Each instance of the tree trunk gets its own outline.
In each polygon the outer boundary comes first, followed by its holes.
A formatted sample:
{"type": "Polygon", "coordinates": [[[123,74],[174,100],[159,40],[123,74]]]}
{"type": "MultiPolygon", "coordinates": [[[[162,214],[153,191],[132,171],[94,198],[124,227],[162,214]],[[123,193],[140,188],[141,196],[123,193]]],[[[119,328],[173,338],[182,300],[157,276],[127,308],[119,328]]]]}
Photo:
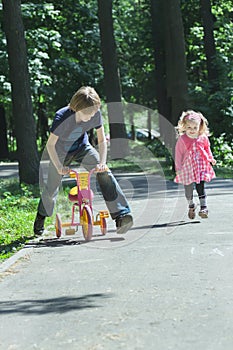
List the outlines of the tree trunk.
{"type": "Polygon", "coordinates": [[[184,33],[179,0],[168,0],[163,3],[164,7],[164,22],[165,44],[166,79],[167,95],[169,104],[170,120],[173,125],[176,125],[181,112],[188,107],[188,95],[187,82],[186,63],[185,48],[184,33]]]}
{"type": "Polygon", "coordinates": [[[0,107],[0,160],[8,159],[9,155],[8,151],[7,132],[7,128],[5,114],[5,110],[3,106],[1,104],[0,107]]]}
{"type": "Polygon", "coordinates": [[[148,138],[150,141],[152,137],[151,134],[151,128],[152,130],[151,121],[151,112],[149,109],[147,112],[147,122],[148,134],[148,138]]]}
{"type": "Polygon", "coordinates": [[[210,0],[200,0],[201,13],[203,21],[204,35],[204,46],[206,57],[207,63],[208,81],[211,93],[215,93],[215,92],[220,90],[218,73],[216,61],[216,50],[214,38],[214,23],[213,16],[211,10],[211,4],[210,0]]]}
{"type": "Polygon", "coordinates": [[[160,117],[160,131],[166,145],[173,149],[176,140],[174,127],[177,123],[179,117],[182,111],[188,108],[188,97],[187,78],[186,67],[185,46],[183,26],[179,0],[151,0],[151,11],[152,17],[153,33],[155,48],[156,80],[156,92],[158,104],[158,109],[160,117]]]}
{"type": "Polygon", "coordinates": [[[3,0],[3,10],[4,30],[6,35],[9,66],[12,91],[13,115],[14,128],[17,142],[17,156],[19,163],[19,172],[20,182],[31,184],[38,183],[39,175],[39,160],[36,142],[36,133],[35,122],[33,116],[28,67],[27,62],[27,53],[21,11],[21,0],[3,0]]]}
{"type": "Polygon", "coordinates": [[[37,105],[37,114],[38,118],[37,129],[37,140],[40,139],[41,141],[41,148],[44,149],[46,145],[48,137],[49,132],[48,119],[46,113],[46,108],[44,103],[40,102],[38,102],[37,105]]]}
{"type": "Polygon", "coordinates": [[[120,81],[117,63],[117,59],[116,46],[114,36],[112,12],[112,0],[98,0],[98,13],[101,41],[101,45],[104,74],[104,80],[107,102],[109,120],[111,145],[110,147],[111,151],[111,156],[113,159],[122,158],[129,154],[128,143],[124,121],[123,109],[121,101],[121,94],[120,81]]]}
{"type": "Polygon", "coordinates": [[[151,0],[151,5],[152,27],[152,33],[154,45],[155,67],[156,94],[157,103],[159,115],[159,125],[161,137],[164,140],[165,144],[169,144],[170,142],[167,136],[167,125],[170,118],[169,114],[167,93],[166,84],[166,77],[165,73],[166,69],[165,64],[165,54],[164,41],[163,18],[162,14],[163,10],[162,2],[159,0],[151,0]]]}

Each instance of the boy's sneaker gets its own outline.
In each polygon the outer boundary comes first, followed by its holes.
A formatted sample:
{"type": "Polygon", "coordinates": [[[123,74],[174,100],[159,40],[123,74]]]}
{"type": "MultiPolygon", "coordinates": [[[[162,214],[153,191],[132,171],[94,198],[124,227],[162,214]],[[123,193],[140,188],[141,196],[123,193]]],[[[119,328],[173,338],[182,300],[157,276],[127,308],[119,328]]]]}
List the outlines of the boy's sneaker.
{"type": "Polygon", "coordinates": [[[208,218],[208,211],[207,207],[201,207],[201,208],[198,214],[201,218],[208,218]]]}
{"type": "Polygon", "coordinates": [[[133,223],[133,219],[131,215],[127,214],[126,215],[122,215],[116,218],[116,232],[119,234],[123,234],[125,233],[132,227],[133,223]]]}
{"type": "Polygon", "coordinates": [[[195,205],[193,205],[189,207],[188,215],[189,219],[194,219],[196,214],[195,213],[195,209],[196,209],[195,205]]]}
{"type": "Polygon", "coordinates": [[[45,216],[43,216],[38,213],[37,214],[34,224],[34,234],[37,236],[39,236],[43,234],[44,230],[44,228],[45,216]]]}

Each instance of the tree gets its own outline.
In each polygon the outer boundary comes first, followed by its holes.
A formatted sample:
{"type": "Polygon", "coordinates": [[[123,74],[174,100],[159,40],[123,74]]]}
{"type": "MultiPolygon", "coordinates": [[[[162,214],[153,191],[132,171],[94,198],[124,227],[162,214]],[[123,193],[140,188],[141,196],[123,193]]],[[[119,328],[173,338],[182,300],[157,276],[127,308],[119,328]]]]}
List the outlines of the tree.
{"type": "Polygon", "coordinates": [[[208,80],[210,91],[212,93],[214,93],[220,89],[219,83],[218,78],[219,80],[218,73],[218,67],[216,63],[216,51],[213,28],[214,30],[214,21],[213,16],[211,10],[211,4],[210,0],[200,0],[201,14],[202,14],[204,33],[204,45],[206,57],[207,64],[208,80]]]}
{"type": "MultiPolygon", "coordinates": [[[[163,27],[164,29],[163,17],[161,16],[162,10],[163,12],[162,2],[157,0],[151,0],[152,31],[154,45],[155,67],[156,94],[157,101],[158,111],[161,115],[167,117],[169,120],[169,110],[167,100],[166,78],[165,74],[166,70],[165,59],[165,51],[164,44],[163,27]]],[[[167,131],[163,129],[161,124],[160,132],[164,136],[167,131]]]]}
{"type": "Polygon", "coordinates": [[[102,54],[104,74],[104,78],[106,97],[108,110],[111,144],[111,154],[112,158],[123,158],[129,153],[128,148],[128,144],[124,120],[123,110],[121,102],[121,95],[120,80],[118,72],[116,46],[114,36],[112,12],[112,0],[98,0],[98,13],[100,30],[102,54]]]}
{"type": "Polygon", "coordinates": [[[4,106],[2,105],[0,105],[0,159],[7,159],[9,155],[8,151],[7,134],[7,128],[5,114],[4,106]]]}
{"type": "Polygon", "coordinates": [[[227,138],[231,142],[233,133],[232,120],[232,105],[231,101],[232,89],[232,60],[233,56],[232,43],[233,24],[232,19],[232,0],[226,0],[202,1],[198,0],[181,0],[186,43],[187,61],[187,69],[189,80],[189,94],[192,100],[192,107],[201,111],[208,119],[210,123],[210,129],[216,137],[227,131],[227,138]]]}
{"type": "Polygon", "coordinates": [[[163,2],[164,10],[163,12],[165,40],[164,39],[166,70],[166,84],[169,107],[170,120],[173,125],[176,125],[178,118],[183,110],[187,108],[188,104],[187,73],[186,75],[186,63],[185,46],[184,33],[179,0],[168,0],[163,2]]]}
{"type": "MultiPolygon", "coordinates": [[[[94,0],[58,0],[43,1],[33,0],[22,0],[21,8],[27,45],[27,56],[31,80],[31,88],[34,116],[39,122],[38,109],[38,103],[42,103],[46,108],[45,112],[46,118],[50,119],[58,107],[68,102],[70,97],[79,86],[86,84],[93,85],[105,100],[108,88],[104,87],[103,61],[101,56],[100,31],[98,16],[98,2],[94,0]]],[[[117,53],[117,74],[121,76],[120,88],[121,100],[156,109],[158,104],[161,115],[170,117],[170,103],[167,96],[166,82],[165,32],[166,26],[163,21],[167,20],[163,14],[166,1],[156,0],[114,0],[112,4],[112,15],[114,30],[115,49],[117,53]],[[151,26],[150,3],[161,6],[151,26]],[[152,28],[155,32],[153,40],[158,40],[155,52],[152,39],[152,28]],[[160,60],[154,57],[160,53],[160,60]],[[157,85],[157,92],[155,93],[155,81],[157,85]]],[[[214,20],[214,33],[218,79],[220,87],[215,93],[211,93],[208,75],[203,24],[200,6],[200,0],[180,0],[184,30],[187,63],[188,85],[190,102],[189,107],[201,110],[210,121],[210,128],[216,133],[219,129],[228,130],[229,139],[232,138],[232,108],[231,104],[233,43],[232,0],[217,0],[211,1],[212,20],[214,20]],[[221,124],[215,122],[220,116],[219,110],[223,120],[221,124]],[[215,123],[217,128],[212,129],[215,123]]],[[[0,101],[4,106],[9,134],[13,129],[9,77],[5,37],[0,30],[0,101]]],[[[128,112],[124,109],[124,121],[129,121],[128,112]]],[[[179,36],[176,27],[172,36],[179,36]]],[[[112,58],[106,54],[107,65],[112,58]]],[[[3,11],[0,7],[0,20],[2,21],[3,11]]],[[[101,1],[100,5],[105,6],[105,1],[101,1]]],[[[170,16],[169,11],[165,15],[170,16]]]]}
{"type": "Polygon", "coordinates": [[[19,174],[20,182],[31,184],[38,183],[39,177],[39,158],[36,143],[36,132],[35,123],[33,117],[32,101],[31,100],[29,75],[27,63],[27,55],[26,44],[24,36],[24,30],[21,13],[21,0],[3,0],[3,13],[4,29],[7,41],[7,47],[12,93],[13,114],[14,126],[17,144],[17,156],[19,164],[19,174]]]}
{"type": "Polygon", "coordinates": [[[165,1],[159,0],[151,0],[151,5],[152,21],[154,29],[153,34],[155,46],[155,57],[157,89],[156,89],[158,105],[158,110],[162,117],[160,120],[161,133],[163,136],[166,143],[172,147],[173,147],[175,142],[174,133],[171,127],[168,133],[168,127],[169,123],[166,122],[166,118],[172,125],[176,125],[181,112],[188,107],[188,93],[187,82],[186,65],[185,46],[183,26],[180,7],[179,0],[169,0],[165,1]]]}
{"type": "Polygon", "coordinates": [[[207,72],[208,82],[208,87],[207,91],[209,94],[208,102],[211,104],[214,104],[214,109],[209,118],[212,124],[212,128],[217,136],[221,135],[225,130],[225,125],[221,122],[224,118],[224,114],[222,112],[223,107],[222,102],[218,104],[218,93],[221,89],[219,79],[219,66],[217,62],[217,58],[215,42],[214,35],[214,17],[211,10],[211,4],[210,0],[200,0],[200,6],[202,18],[202,22],[204,31],[204,47],[206,59],[207,72]]]}
{"type": "Polygon", "coordinates": [[[122,95],[127,102],[135,103],[154,109],[156,108],[155,85],[154,71],[155,67],[154,56],[152,41],[152,36],[151,13],[150,2],[147,0],[139,1],[126,0],[122,1],[114,1],[113,6],[114,34],[117,45],[118,64],[120,71],[122,95]]]}

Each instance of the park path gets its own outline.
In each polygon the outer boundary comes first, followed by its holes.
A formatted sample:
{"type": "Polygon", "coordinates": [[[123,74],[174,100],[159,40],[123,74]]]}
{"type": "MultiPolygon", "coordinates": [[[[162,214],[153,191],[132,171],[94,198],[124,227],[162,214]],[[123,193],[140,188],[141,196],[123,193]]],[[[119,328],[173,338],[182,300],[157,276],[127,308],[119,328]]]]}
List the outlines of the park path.
{"type": "MultiPolygon", "coordinates": [[[[5,350],[11,349],[24,350],[35,349],[46,350],[57,349],[100,350],[135,349],[160,350],[231,350],[233,346],[233,280],[233,243],[232,224],[233,180],[214,179],[207,187],[208,202],[210,213],[209,218],[204,220],[197,217],[192,221],[187,219],[186,207],[182,190],[172,183],[164,181],[157,176],[148,176],[128,174],[117,178],[125,190],[131,205],[135,221],[134,227],[125,235],[116,235],[113,223],[108,220],[109,230],[106,236],[100,236],[97,227],[92,242],[85,243],[80,232],[74,236],[63,236],[59,241],[52,236],[45,236],[43,240],[35,239],[12,258],[0,265],[0,349],[5,350]]],[[[100,200],[97,195],[96,209],[100,204],[100,200]]]]}

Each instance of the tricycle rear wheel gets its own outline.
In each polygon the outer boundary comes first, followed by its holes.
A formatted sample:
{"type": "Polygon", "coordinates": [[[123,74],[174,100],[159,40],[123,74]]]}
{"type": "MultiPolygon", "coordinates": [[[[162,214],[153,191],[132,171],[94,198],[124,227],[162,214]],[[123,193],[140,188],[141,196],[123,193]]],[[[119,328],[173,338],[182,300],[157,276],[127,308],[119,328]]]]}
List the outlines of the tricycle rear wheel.
{"type": "Polygon", "coordinates": [[[60,238],[62,233],[62,225],[60,213],[59,215],[57,212],[56,216],[55,225],[55,229],[57,238],[60,238]]]}
{"type": "Polygon", "coordinates": [[[101,233],[104,235],[106,235],[107,231],[107,222],[105,218],[100,218],[100,223],[101,233]]]}

